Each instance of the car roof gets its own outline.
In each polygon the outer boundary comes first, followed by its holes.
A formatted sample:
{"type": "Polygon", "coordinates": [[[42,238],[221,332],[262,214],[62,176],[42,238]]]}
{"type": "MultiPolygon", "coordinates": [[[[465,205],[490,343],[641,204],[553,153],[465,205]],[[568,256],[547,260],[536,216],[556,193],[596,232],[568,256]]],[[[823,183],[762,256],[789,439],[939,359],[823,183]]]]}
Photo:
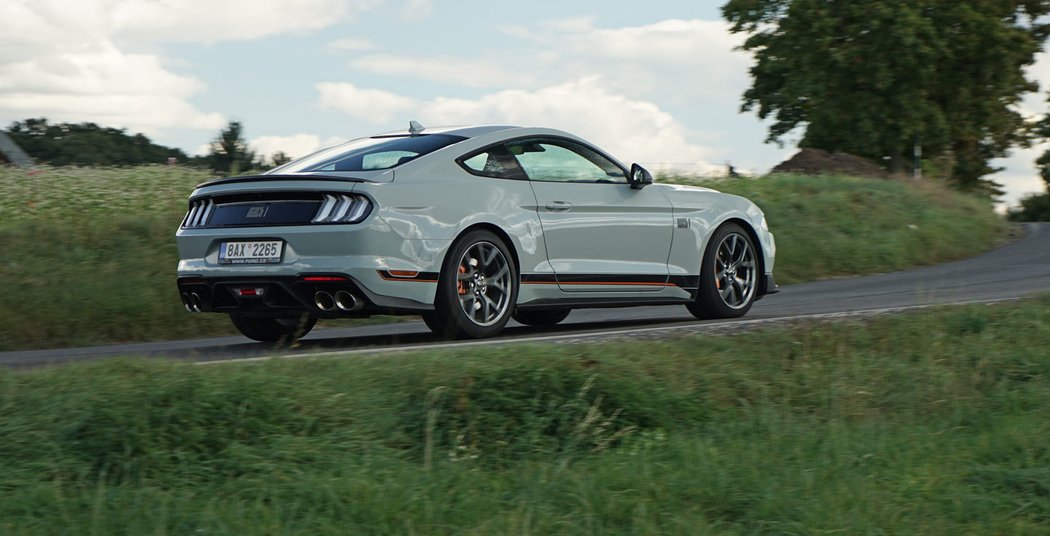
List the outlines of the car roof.
{"type": "MultiPolygon", "coordinates": [[[[578,137],[562,130],[540,127],[529,127],[510,125],[470,125],[468,126],[445,126],[427,127],[420,134],[442,134],[459,136],[470,139],[497,133],[503,133],[506,138],[516,137],[518,135],[553,135],[579,139],[578,137]]],[[[392,136],[408,136],[412,134],[408,129],[388,132],[369,136],[373,138],[392,136]]]]}
{"type": "MultiPolygon", "coordinates": [[[[446,126],[426,127],[422,134],[443,134],[461,136],[467,138],[471,138],[496,132],[521,128],[521,127],[510,125],[471,125],[467,126],[446,126]]],[[[403,130],[390,131],[370,136],[373,137],[402,136],[407,136],[412,134],[407,128],[403,130]]]]}

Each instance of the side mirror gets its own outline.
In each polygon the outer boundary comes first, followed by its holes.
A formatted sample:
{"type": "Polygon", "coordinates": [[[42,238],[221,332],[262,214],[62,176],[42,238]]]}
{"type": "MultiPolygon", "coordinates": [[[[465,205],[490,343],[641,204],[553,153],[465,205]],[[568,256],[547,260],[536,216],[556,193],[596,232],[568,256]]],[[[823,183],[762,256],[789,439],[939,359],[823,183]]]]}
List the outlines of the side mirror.
{"type": "Polygon", "coordinates": [[[635,162],[631,167],[629,178],[629,181],[632,189],[641,189],[648,185],[653,183],[653,178],[650,172],[635,162]]]}

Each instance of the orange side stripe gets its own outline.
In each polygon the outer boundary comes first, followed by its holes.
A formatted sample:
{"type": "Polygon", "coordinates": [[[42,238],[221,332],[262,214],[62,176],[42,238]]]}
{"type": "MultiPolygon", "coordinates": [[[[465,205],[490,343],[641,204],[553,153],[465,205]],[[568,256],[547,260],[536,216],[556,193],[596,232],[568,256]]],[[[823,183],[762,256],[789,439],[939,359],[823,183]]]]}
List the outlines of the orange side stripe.
{"type": "MultiPolygon", "coordinates": [[[[561,285],[589,285],[630,286],[658,286],[665,287],[678,285],[671,283],[639,282],[562,282],[561,285]]],[[[552,281],[548,282],[544,281],[526,281],[521,284],[540,284],[553,285],[559,283],[552,281]]]]}

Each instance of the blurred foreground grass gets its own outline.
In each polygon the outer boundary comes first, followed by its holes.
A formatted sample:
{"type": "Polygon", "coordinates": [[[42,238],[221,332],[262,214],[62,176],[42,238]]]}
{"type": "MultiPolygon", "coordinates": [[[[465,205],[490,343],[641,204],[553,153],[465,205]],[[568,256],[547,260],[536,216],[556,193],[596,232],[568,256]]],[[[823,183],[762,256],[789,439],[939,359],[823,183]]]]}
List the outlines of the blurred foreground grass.
{"type": "Polygon", "coordinates": [[[1050,391],[1050,296],[1007,305],[941,308],[857,323],[816,324],[734,335],[591,345],[520,345],[360,357],[286,360],[206,366],[129,359],[22,372],[0,371],[0,533],[190,534],[581,534],[659,533],[898,534],[1045,534],[1050,521],[1050,391]]]}
{"type": "MultiPolygon", "coordinates": [[[[0,172],[0,351],[234,334],[225,315],[190,315],[183,310],[174,285],[177,256],[174,233],[186,210],[186,198],[195,185],[208,179],[207,172],[180,167],[152,166],[132,168],[46,168],[35,176],[5,165],[0,172]]],[[[963,257],[989,249],[1005,236],[1005,223],[993,213],[989,202],[925,182],[905,182],[827,177],[778,176],[699,183],[752,199],[762,207],[777,238],[778,252],[775,272],[781,285],[833,276],[882,272],[963,257]]],[[[696,183],[684,178],[670,181],[696,183]]]]}

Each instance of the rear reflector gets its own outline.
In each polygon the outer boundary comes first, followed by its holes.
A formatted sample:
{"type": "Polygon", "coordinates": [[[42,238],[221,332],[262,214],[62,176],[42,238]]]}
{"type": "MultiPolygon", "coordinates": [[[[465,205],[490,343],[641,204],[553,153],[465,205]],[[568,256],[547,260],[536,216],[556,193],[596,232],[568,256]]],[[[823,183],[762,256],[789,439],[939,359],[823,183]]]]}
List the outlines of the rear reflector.
{"type": "Polygon", "coordinates": [[[349,280],[345,277],[335,276],[307,276],[302,278],[303,281],[312,282],[332,282],[345,281],[349,280]]]}
{"type": "Polygon", "coordinates": [[[389,270],[388,272],[391,276],[396,277],[409,278],[418,276],[419,271],[401,270],[389,270]]]}

